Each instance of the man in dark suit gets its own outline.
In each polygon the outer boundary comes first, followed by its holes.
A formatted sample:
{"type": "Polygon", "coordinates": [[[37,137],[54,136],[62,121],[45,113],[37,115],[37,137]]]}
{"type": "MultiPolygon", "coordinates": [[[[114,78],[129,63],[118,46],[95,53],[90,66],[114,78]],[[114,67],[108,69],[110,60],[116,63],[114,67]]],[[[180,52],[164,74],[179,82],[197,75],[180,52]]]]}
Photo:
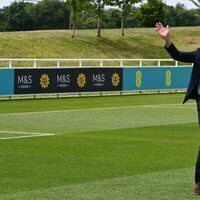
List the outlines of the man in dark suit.
{"type": "MultiPolygon", "coordinates": [[[[191,76],[189,84],[183,103],[187,102],[187,100],[191,99],[195,99],[197,104],[198,117],[199,127],[200,125],[200,48],[195,51],[191,52],[183,52],[178,50],[170,39],[170,37],[169,33],[170,33],[168,24],[165,28],[160,22],[155,24],[156,28],[155,29],[158,33],[165,41],[165,48],[170,55],[174,60],[191,63],[193,63],[193,67],[191,76]]],[[[199,150],[196,164],[195,173],[195,183],[196,183],[194,191],[195,194],[200,195],[200,148],[199,150]]]]}

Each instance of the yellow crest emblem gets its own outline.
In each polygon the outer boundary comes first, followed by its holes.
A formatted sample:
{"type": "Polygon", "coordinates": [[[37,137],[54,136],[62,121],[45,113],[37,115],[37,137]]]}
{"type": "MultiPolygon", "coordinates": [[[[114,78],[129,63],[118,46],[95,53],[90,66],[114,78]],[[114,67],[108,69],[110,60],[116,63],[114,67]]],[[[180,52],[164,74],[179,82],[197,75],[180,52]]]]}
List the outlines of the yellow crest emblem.
{"type": "Polygon", "coordinates": [[[44,89],[48,88],[48,87],[50,83],[50,79],[48,75],[49,74],[45,74],[45,73],[41,75],[40,82],[41,88],[45,88],[44,89]]]}
{"type": "Polygon", "coordinates": [[[115,72],[112,76],[112,82],[113,86],[117,87],[118,86],[120,82],[120,78],[119,74],[115,72]]]}
{"type": "Polygon", "coordinates": [[[79,87],[83,88],[85,86],[86,82],[86,78],[85,74],[82,73],[78,75],[77,79],[77,83],[79,87]]]}

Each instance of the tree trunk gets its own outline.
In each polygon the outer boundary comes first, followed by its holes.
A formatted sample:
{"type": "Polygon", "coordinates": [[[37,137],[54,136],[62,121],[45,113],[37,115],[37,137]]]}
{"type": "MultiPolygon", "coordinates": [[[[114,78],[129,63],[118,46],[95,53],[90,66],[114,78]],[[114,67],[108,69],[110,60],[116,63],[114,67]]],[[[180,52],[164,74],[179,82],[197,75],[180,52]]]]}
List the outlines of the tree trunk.
{"type": "Polygon", "coordinates": [[[101,33],[100,24],[100,17],[98,15],[97,28],[97,37],[101,37],[101,33]]]}
{"type": "Polygon", "coordinates": [[[121,21],[121,35],[124,36],[125,35],[124,30],[124,20],[122,16],[121,21]]]}
{"type": "Polygon", "coordinates": [[[73,29],[72,28],[72,19],[71,8],[70,10],[69,13],[70,11],[69,18],[69,30],[73,29]]]}
{"type": "Polygon", "coordinates": [[[76,37],[75,36],[75,28],[74,24],[72,24],[71,37],[72,38],[76,37]]]}

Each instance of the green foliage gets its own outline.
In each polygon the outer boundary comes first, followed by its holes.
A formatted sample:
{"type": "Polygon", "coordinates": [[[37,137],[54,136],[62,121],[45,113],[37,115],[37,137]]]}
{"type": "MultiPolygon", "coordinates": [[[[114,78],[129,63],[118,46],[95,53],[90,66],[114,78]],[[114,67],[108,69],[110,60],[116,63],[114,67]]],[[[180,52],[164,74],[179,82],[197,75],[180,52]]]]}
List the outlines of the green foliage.
{"type": "Polygon", "coordinates": [[[119,10],[114,9],[110,9],[105,12],[104,13],[102,20],[102,24],[104,25],[101,25],[105,28],[116,28],[120,27],[121,23],[120,18],[121,14],[119,10]],[[115,20],[110,20],[110,19],[114,19],[115,20]]]}
{"type": "Polygon", "coordinates": [[[195,9],[187,10],[183,4],[178,3],[176,6],[176,7],[169,6],[166,8],[168,17],[166,19],[166,23],[170,25],[171,26],[194,26],[200,24],[199,11],[195,9]]]}
{"type": "Polygon", "coordinates": [[[124,36],[125,35],[124,30],[124,21],[130,14],[132,10],[133,5],[136,3],[141,2],[141,0],[113,0],[112,4],[115,6],[119,7],[118,8],[121,12],[121,29],[122,33],[120,33],[124,36]]]}
{"type": "Polygon", "coordinates": [[[134,5],[135,4],[141,2],[141,0],[113,0],[112,3],[112,5],[119,7],[118,8],[121,12],[121,16],[123,19],[127,19],[126,18],[131,12],[134,5]]]}
{"type": "Polygon", "coordinates": [[[8,6],[0,9],[0,31],[10,31],[33,30],[56,29],[65,29],[72,28],[71,23],[74,29],[86,29],[90,28],[95,29],[97,26],[97,18],[98,20],[98,28],[126,28],[154,26],[154,22],[161,21],[165,24],[166,23],[172,26],[193,26],[200,25],[200,16],[199,9],[193,9],[187,10],[182,3],[177,4],[176,7],[168,6],[160,0],[155,1],[151,0],[140,7],[136,7],[133,5],[140,0],[128,0],[124,1],[116,0],[106,0],[102,1],[92,0],[94,1],[86,0],[68,0],[67,3],[56,0],[44,0],[37,3],[38,4],[23,2],[15,2],[8,6]],[[115,5],[115,7],[105,7],[105,5],[115,5]],[[70,18],[70,12],[71,14],[71,21],[70,18]]]}
{"type": "Polygon", "coordinates": [[[15,2],[11,4],[11,5],[0,10],[0,30],[5,31],[14,31],[27,30],[50,29],[62,29],[66,28],[68,23],[69,23],[69,11],[65,3],[63,2],[52,0],[47,0],[45,1],[41,1],[36,4],[23,2],[15,2]]]}
{"type": "Polygon", "coordinates": [[[103,14],[105,5],[109,5],[110,4],[110,0],[88,0],[88,1],[93,7],[97,15],[97,16],[101,16],[103,14]]]}
{"type": "Polygon", "coordinates": [[[6,21],[7,19],[7,27],[9,31],[11,29],[15,31],[19,30],[23,30],[24,26],[24,14],[25,16],[24,7],[25,7],[24,3],[20,2],[19,3],[15,2],[11,4],[11,6],[7,8],[7,14],[9,14],[5,17],[7,17],[6,21]]]}
{"type": "Polygon", "coordinates": [[[101,20],[104,10],[105,5],[109,5],[111,1],[109,0],[88,0],[88,1],[92,6],[94,9],[97,16],[97,36],[100,37],[101,35],[101,20]]]}
{"type": "Polygon", "coordinates": [[[64,2],[61,2],[53,0],[45,0],[47,1],[43,1],[39,2],[36,6],[36,8],[37,18],[36,16],[37,22],[40,22],[41,29],[50,29],[51,26],[52,28],[53,29],[59,29],[59,27],[63,26],[67,27],[66,26],[68,23],[68,21],[66,21],[66,15],[70,14],[64,2]]]}
{"type": "Polygon", "coordinates": [[[86,2],[86,0],[67,0],[67,4],[69,5],[71,12],[71,20],[72,24],[76,25],[75,24],[77,23],[78,17],[83,9],[84,9],[84,6],[86,2]]]}
{"type": "Polygon", "coordinates": [[[152,27],[154,26],[156,22],[161,22],[165,23],[166,17],[166,13],[164,5],[165,4],[161,1],[163,0],[147,0],[149,1],[145,4],[141,6],[141,10],[142,18],[141,18],[143,26],[148,27],[152,27]]]}

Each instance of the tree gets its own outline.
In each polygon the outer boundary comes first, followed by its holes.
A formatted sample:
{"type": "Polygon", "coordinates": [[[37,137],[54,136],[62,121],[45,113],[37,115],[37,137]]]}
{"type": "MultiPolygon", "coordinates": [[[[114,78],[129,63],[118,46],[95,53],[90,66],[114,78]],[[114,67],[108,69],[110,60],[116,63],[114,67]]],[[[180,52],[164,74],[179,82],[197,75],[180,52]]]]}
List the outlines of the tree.
{"type": "Polygon", "coordinates": [[[79,2],[80,4],[79,0],[68,0],[67,2],[70,8],[70,23],[69,27],[72,31],[71,36],[73,39],[75,36],[75,25],[77,22],[79,7],[79,2]]]}
{"type": "Polygon", "coordinates": [[[35,17],[37,21],[39,29],[58,29],[61,27],[66,24],[66,17],[64,17],[68,14],[68,10],[66,4],[67,3],[61,2],[58,0],[44,0],[39,2],[36,5],[35,11],[36,13],[36,17],[35,17]]]}
{"type": "Polygon", "coordinates": [[[72,31],[71,37],[74,38],[75,36],[75,26],[77,23],[78,18],[82,11],[87,8],[88,4],[88,1],[86,0],[67,0],[67,2],[70,8],[70,23],[69,27],[72,31]]]}
{"type": "Polygon", "coordinates": [[[103,14],[102,21],[103,27],[107,29],[120,28],[121,23],[120,18],[121,14],[119,10],[111,8],[110,9],[106,9],[103,14]]]}
{"type": "Polygon", "coordinates": [[[101,37],[101,31],[100,26],[101,20],[104,10],[105,5],[108,5],[112,2],[109,0],[88,0],[93,7],[97,16],[97,36],[100,37],[101,37]]]}
{"type": "Polygon", "coordinates": [[[198,9],[197,8],[197,13],[196,13],[199,17],[200,15],[200,0],[189,0],[194,3],[195,7],[196,5],[198,9]]]}
{"type": "Polygon", "coordinates": [[[141,2],[141,0],[113,0],[112,3],[113,5],[118,6],[118,7],[121,12],[121,34],[122,36],[126,35],[124,33],[124,22],[128,15],[130,15],[130,12],[131,14],[133,4],[141,2]]]}
{"type": "Polygon", "coordinates": [[[155,23],[160,21],[164,23],[165,23],[166,19],[166,15],[165,4],[161,1],[163,0],[148,0],[148,2],[147,3],[142,5],[141,7],[141,11],[142,17],[141,19],[143,26],[147,27],[151,27],[155,26],[155,23]]]}
{"type": "Polygon", "coordinates": [[[169,24],[171,26],[196,26],[200,24],[200,17],[199,19],[197,12],[198,14],[198,9],[187,9],[184,4],[178,3],[175,7],[171,6],[165,5],[167,14],[166,20],[166,24],[169,24]]]}
{"type": "Polygon", "coordinates": [[[37,3],[38,4],[25,2],[14,2],[9,6],[5,7],[2,9],[0,9],[0,31],[18,31],[49,29],[62,29],[66,28],[66,25],[68,21],[69,10],[64,2],[60,2],[59,0],[44,0],[37,3]]]}
{"type": "Polygon", "coordinates": [[[5,20],[7,21],[7,26],[8,30],[16,31],[23,30],[24,30],[24,3],[22,2],[16,3],[18,2],[13,2],[6,10],[5,20]]]}

